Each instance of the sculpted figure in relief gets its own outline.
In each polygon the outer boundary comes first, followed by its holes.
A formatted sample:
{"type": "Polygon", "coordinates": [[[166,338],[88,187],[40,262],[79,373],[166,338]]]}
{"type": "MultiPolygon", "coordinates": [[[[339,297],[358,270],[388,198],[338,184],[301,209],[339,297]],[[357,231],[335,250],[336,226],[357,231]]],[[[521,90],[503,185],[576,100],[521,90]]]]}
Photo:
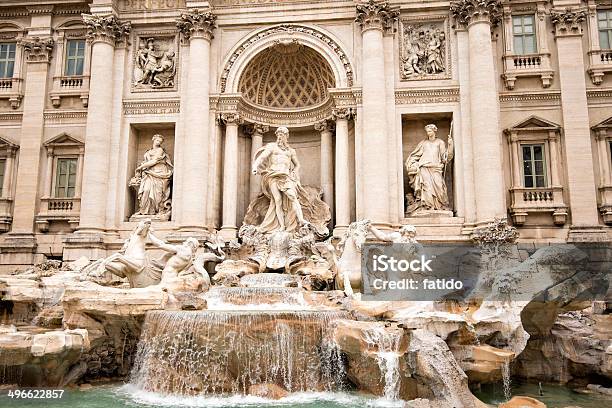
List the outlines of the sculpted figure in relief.
{"type": "Polygon", "coordinates": [[[173,166],[167,153],[162,146],[163,140],[163,136],[157,134],[152,137],[153,147],[144,153],[144,161],[136,168],[135,175],[130,181],[130,186],[137,190],[137,200],[138,210],[134,216],[143,216],[152,217],[161,220],[169,220],[171,212],[171,207],[170,192],[171,194],[170,182],[173,172],[173,166]]]}
{"type": "Polygon", "coordinates": [[[434,24],[427,25],[420,23],[415,25],[403,24],[402,63],[402,77],[406,79],[418,79],[423,76],[440,74],[445,72],[445,55],[446,49],[445,34],[442,29],[434,24]]]}
{"type": "Polygon", "coordinates": [[[446,183],[444,179],[447,166],[454,156],[454,143],[451,135],[448,136],[448,146],[436,136],[437,126],[430,124],[425,127],[427,138],[419,143],[416,148],[409,156],[405,164],[413,194],[414,202],[409,203],[408,210],[409,215],[424,210],[449,210],[449,202],[446,183]]]}
{"type": "Polygon", "coordinates": [[[262,175],[261,188],[262,194],[251,203],[245,217],[244,223],[248,225],[256,225],[261,233],[265,234],[280,231],[294,232],[307,223],[313,224],[318,234],[327,235],[327,224],[331,217],[329,208],[320,198],[320,192],[312,188],[306,188],[301,185],[299,177],[300,164],[295,150],[288,145],[289,130],[285,127],[279,127],[276,132],[277,141],[266,145],[256,153],[252,168],[252,173],[262,175]]]}
{"type": "Polygon", "coordinates": [[[161,88],[174,87],[174,80],[176,71],[175,60],[175,54],[172,49],[162,50],[156,49],[155,39],[149,38],[145,43],[141,43],[140,47],[136,54],[134,80],[136,86],[149,86],[155,88],[161,88]]]}

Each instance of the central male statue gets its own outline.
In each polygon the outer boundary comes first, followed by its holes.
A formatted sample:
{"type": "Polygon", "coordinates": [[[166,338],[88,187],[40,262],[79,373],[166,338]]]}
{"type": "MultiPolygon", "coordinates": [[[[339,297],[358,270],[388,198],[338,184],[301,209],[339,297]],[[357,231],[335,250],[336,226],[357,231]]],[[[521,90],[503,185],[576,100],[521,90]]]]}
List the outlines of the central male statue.
{"type": "Polygon", "coordinates": [[[268,144],[256,152],[251,173],[261,175],[262,194],[251,203],[245,217],[245,224],[256,225],[259,231],[264,234],[279,231],[295,232],[302,226],[311,222],[319,234],[326,234],[327,230],[326,225],[331,217],[329,207],[320,198],[320,193],[319,189],[301,186],[299,175],[300,165],[295,150],[288,145],[289,130],[285,127],[279,127],[275,133],[277,140],[268,144]]]}
{"type": "Polygon", "coordinates": [[[276,129],[277,143],[269,143],[257,153],[253,164],[252,173],[262,175],[262,191],[270,200],[270,204],[264,220],[259,227],[262,232],[277,230],[293,230],[305,223],[301,206],[298,199],[298,188],[300,187],[299,174],[300,165],[295,150],[288,145],[289,130],[283,126],[276,129]]]}

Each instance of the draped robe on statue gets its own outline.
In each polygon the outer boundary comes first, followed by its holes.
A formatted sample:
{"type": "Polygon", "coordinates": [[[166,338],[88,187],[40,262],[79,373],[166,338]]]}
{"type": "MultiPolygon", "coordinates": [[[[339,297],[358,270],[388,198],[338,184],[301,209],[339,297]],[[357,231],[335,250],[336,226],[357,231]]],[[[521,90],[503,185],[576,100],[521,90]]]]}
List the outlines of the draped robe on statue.
{"type": "MultiPolygon", "coordinates": [[[[244,219],[245,224],[258,226],[258,230],[263,233],[268,233],[280,230],[281,226],[276,213],[276,207],[272,195],[271,188],[275,185],[282,195],[282,211],[284,215],[285,231],[292,232],[297,231],[299,227],[296,214],[287,195],[294,195],[298,198],[305,220],[311,223],[315,228],[318,234],[323,235],[328,233],[327,224],[331,219],[330,210],[326,203],[321,200],[319,189],[307,186],[302,186],[292,164],[289,173],[271,169],[269,157],[261,163],[259,173],[262,177],[261,188],[262,193],[250,204],[244,219]]],[[[256,152],[256,159],[267,147],[263,147],[256,152]]]]}
{"type": "Polygon", "coordinates": [[[444,170],[446,162],[449,160],[446,146],[443,140],[437,138],[433,140],[426,139],[420,142],[414,151],[411,153],[406,162],[410,185],[414,193],[415,203],[410,206],[409,211],[418,209],[437,210],[447,210],[449,202],[446,184],[444,178],[444,170]]]}
{"type": "Polygon", "coordinates": [[[140,184],[138,191],[139,214],[146,215],[151,215],[164,214],[170,212],[170,179],[173,173],[173,168],[168,155],[162,148],[148,150],[144,156],[145,162],[154,161],[156,163],[142,170],[140,184]]]}

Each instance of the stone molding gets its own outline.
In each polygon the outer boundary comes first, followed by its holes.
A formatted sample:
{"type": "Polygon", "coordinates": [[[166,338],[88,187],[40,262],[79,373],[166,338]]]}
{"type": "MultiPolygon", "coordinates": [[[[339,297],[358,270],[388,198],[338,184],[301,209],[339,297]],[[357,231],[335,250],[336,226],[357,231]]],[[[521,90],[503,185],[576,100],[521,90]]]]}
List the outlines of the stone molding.
{"type": "Polygon", "coordinates": [[[180,112],[180,101],[178,100],[136,101],[127,101],[123,102],[123,106],[124,114],[129,116],[142,115],[154,115],[175,114],[180,112]]]}
{"type": "Polygon", "coordinates": [[[255,33],[251,35],[241,42],[240,46],[234,50],[224,67],[221,75],[220,88],[220,93],[225,93],[227,89],[227,80],[234,65],[241,55],[248,49],[266,39],[268,37],[275,34],[284,33],[290,35],[294,33],[301,33],[313,37],[319,41],[328,45],[338,57],[344,68],[348,86],[353,87],[354,71],[348,57],[336,41],[317,29],[311,27],[295,24],[281,24],[255,33]]]}
{"type": "Polygon", "coordinates": [[[574,36],[581,36],[583,31],[583,22],[586,21],[587,13],[585,9],[573,9],[568,7],[564,10],[551,10],[550,14],[551,16],[551,21],[555,28],[555,37],[574,36]]]}
{"type": "Polygon", "coordinates": [[[0,113],[0,122],[16,122],[20,123],[22,120],[23,114],[21,113],[0,113]]]}
{"type": "Polygon", "coordinates": [[[22,44],[27,56],[27,63],[49,63],[51,59],[55,43],[52,38],[42,39],[38,37],[34,37],[30,40],[24,40],[22,44]]]}
{"type": "Polygon", "coordinates": [[[372,0],[368,0],[355,6],[357,15],[355,21],[357,23],[361,26],[362,32],[364,32],[371,29],[382,30],[387,34],[395,32],[395,28],[400,14],[399,8],[394,8],[390,7],[388,1],[372,0]]]}
{"type": "Polygon", "coordinates": [[[176,25],[182,35],[185,42],[187,42],[195,38],[199,38],[211,41],[214,37],[213,32],[216,27],[216,15],[209,10],[192,9],[181,14],[180,18],[176,20],[176,25]]]}
{"type": "Polygon", "coordinates": [[[400,105],[426,103],[440,103],[459,102],[459,98],[460,92],[459,88],[441,88],[437,89],[424,89],[420,90],[406,89],[395,90],[395,104],[400,105]]]}
{"type": "Polygon", "coordinates": [[[502,4],[500,0],[456,0],[451,2],[450,9],[452,15],[460,25],[467,25],[479,22],[489,22],[493,27],[498,25],[501,20],[503,12],[502,4]]]}
{"type": "Polygon", "coordinates": [[[85,109],[80,111],[52,111],[44,112],[44,118],[45,124],[55,124],[76,123],[80,123],[85,124],[87,116],[87,112],[85,109]]]}
{"type": "Polygon", "coordinates": [[[92,43],[101,42],[105,42],[113,46],[115,46],[117,42],[123,41],[131,31],[131,22],[121,22],[115,15],[104,15],[82,14],[83,20],[87,28],[86,38],[92,43]]]}

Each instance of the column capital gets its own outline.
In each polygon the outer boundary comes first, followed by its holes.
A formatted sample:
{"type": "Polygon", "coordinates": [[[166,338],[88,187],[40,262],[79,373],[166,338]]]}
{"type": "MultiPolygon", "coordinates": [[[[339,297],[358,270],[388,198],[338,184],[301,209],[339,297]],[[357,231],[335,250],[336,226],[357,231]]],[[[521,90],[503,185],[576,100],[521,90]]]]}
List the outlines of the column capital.
{"type": "Polygon", "coordinates": [[[30,40],[24,40],[22,43],[23,47],[27,54],[27,63],[49,63],[52,56],[53,49],[55,44],[54,40],[51,38],[42,39],[38,37],[34,37],[30,40]]]}
{"type": "Polygon", "coordinates": [[[124,40],[131,31],[131,22],[121,22],[114,14],[106,15],[82,14],[83,20],[87,28],[87,38],[91,43],[101,42],[105,42],[113,46],[118,42],[124,40]]]}
{"type": "Polygon", "coordinates": [[[374,0],[367,0],[365,1],[361,1],[356,4],[356,11],[357,15],[355,20],[361,27],[363,32],[372,29],[383,30],[387,33],[393,33],[400,14],[399,8],[390,8],[388,1],[374,0]]]}
{"type": "Polygon", "coordinates": [[[239,125],[243,123],[243,121],[239,114],[235,112],[224,112],[226,113],[221,113],[219,116],[219,121],[227,126],[228,125],[239,125]]]}
{"type": "Polygon", "coordinates": [[[460,25],[467,25],[479,22],[485,22],[495,26],[499,23],[502,17],[503,11],[502,5],[500,0],[455,0],[451,2],[450,9],[453,16],[460,25]]]}
{"type": "Polygon", "coordinates": [[[257,135],[261,136],[269,131],[269,127],[270,126],[261,124],[255,123],[250,123],[244,126],[244,133],[247,135],[252,137],[257,135]]]}
{"type": "Polygon", "coordinates": [[[349,120],[355,117],[356,116],[356,112],[354,108],[334,108],[332,111],[332,118],[334,121],[343,120],[349,120]]]}
{"type": "Polygon", "coordinates": [[[315,123],[314,127],[316,131],[323,133],[324,132],[330,132],[330,133],[334,131],[334,123],[327,119],[325,119],[315,123]]]}
{"type": "Polygon", "coordinates": [[[216,27],[216,22],[217,16],[209,9],[202,10],[200,9],[192,9],[181,14],[180,18],[176,20],[176,26],[182,34],[184,40],[189,41],[194,38],[202,38],[208,41],[212,40],[213,36],[213,32],[216,27]]]}
{"type": "Polygon", "coordinates": [[[586,10],[578,8],[573,9],[568,7],[564,10],[558,10],[554,9],[550,11],[551,17],[551,21],[555,28],[555,37],[577,36],[581,36],[583,31],[583,22],[586,20],[587,14],[586,10]]]}

